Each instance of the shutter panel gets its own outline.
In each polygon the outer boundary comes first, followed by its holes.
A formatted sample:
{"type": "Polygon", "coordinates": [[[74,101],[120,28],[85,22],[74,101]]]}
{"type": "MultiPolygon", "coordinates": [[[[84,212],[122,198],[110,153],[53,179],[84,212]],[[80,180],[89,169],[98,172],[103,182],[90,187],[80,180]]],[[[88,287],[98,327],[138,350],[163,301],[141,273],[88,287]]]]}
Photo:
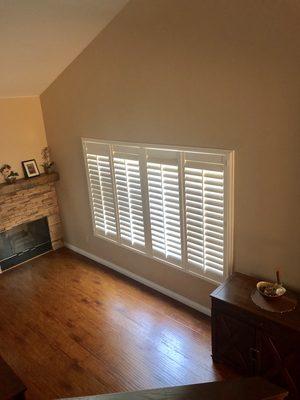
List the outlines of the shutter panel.
{"type": "Polygon", "coordinates": [[[97,150],[93,152],[93,146],[87,146],[86,151],[86,159],[91,197],[91,203],[95,229],[106,236],[116,237],[116,227],[115,208],[113,190],[111,174],[111,170],[109,154],[104,154],[107,152],[100,148],[104,146],[98,146],[97,150]]]}
{"type": "Polygon", "coordinates": [[[204,268],[204,243],[203,220],[203,172],[201,169],[185,167],[184,175],[185,187],[185,201],[186,223],[187,247],[187,263],[200,268],[204,268]]]}
{"type": "Polygon", "coordinates": [[[219,275],[223,275],[224,263],[224,172],[219,171],[210,171],[204,170],[203,174],[204,184],[204,224],[205,246],[205,269],[209,272],[219,275]]]}
{"type": "Polygon", "coordinates": [[[178,165],[172,165],[158,161],[148,162],[147,163],[148,187],[150,212],[151,230],[153,255],[159,258],[169,261],[181,266],[181,228],[180,211],[179,188],[178,165]]]}
{"type": "Polygon", "coordinates": [[[126,157],[114,156],[114,163],[115,181],[117,198],[120,232],[121,242],[128,245],[138,248],[145,248],[144,222],[140,175],[140,167],[139,160],[126,157]]]}
{"type": "Polygon", "coordinates": [[[198,168],[196,162],[192,166],[186,165],[184,171],[185,197],[186,230],[187,234],[187,260],[188,268],[193,271],[200,274],[206,275],[211,278],[220,280],[223,274],[224,266],[224,172],[218,168],[207,169],[210,167],[205,168],[200,163],[198,168]]]}

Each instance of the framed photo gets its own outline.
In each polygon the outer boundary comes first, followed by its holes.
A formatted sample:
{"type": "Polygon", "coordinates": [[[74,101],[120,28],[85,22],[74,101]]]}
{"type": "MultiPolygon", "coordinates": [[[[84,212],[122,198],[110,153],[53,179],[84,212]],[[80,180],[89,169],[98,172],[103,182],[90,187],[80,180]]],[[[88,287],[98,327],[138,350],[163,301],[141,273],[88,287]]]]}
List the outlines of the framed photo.
{"type": "Polygon", "coordinates": [[[22,161],[22,165],[24,170],[25,176],[27,178],[35,177],[36,176],[40,175],[40,174],[36,161],[33,159],[31,160],[22,161]]]}

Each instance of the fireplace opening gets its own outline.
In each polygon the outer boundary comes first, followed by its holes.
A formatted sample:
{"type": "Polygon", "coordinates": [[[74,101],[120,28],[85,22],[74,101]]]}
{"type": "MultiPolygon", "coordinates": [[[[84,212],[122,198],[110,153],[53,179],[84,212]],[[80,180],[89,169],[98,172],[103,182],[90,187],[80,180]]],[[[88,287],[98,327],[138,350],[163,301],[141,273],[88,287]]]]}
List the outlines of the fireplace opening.
{"type": "Polygon", "coordinates": [[[38,220],[20,225],[4,232],[0,233],[0,272],[1,272],[30,259],[36,256],[44,253],[52,249],[52,245],[50,235],[47,216],[38,220]]]}

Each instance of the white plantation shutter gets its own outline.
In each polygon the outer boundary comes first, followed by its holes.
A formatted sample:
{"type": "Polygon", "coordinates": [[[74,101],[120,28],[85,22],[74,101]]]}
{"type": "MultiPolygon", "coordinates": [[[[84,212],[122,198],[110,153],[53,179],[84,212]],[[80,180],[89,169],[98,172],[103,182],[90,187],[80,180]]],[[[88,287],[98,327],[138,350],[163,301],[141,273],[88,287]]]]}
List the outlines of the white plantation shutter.
{"type": "Polygon", "coordinates": [[[196,273],[218,280],[223,277],[224,265],[224,197],[225,193],[224,180],[224,165],[222,165],[222,158],[216,160],[213,156],[211,162],[195,161],[195,155],[192,162],[186,161],[184,169],[185,216],[186,222],[186,238],[187,260],[187,268],[196,273]]]}
{"type": "Polygon", "coordinates": [[[116,236],[116,225],[115,208],[113,191],[109,153],[107,147],[100,145],[88,145],[86,148],[86,159],[91,197],[91,204],[95,229],[107,235],[112,237],[116,236]]]}
{"type": "Polygon", "coordinates": [[[83,145],[86,164],[94,231],[96,235],[107,238],[121,245],[143,253],[147,256],[172,264],[186,272],[214,282],[221,282],[227,275],[232,261],[233,153],[228,151],[220,150],[180,149],[176,148],[112,142],[103,142],[91,139],[83,139],[83,145]]]}
{"type": "Polygon", "coordinates": [[[179,265],[181,264],[181,227],[179,189],[179,176],[178,165],[157,160],[151,159],[147,163],[147,168],[148,186],[150,214],[153,255],[157,257],[179,265]]]}
{"type": "Polygon", "coordinates": [[[145,246],[144,221],[143,216],[143,209],[140,174],[140,164],[138,159],[131,159],[125,156],[115,156],[114,158],[114,165],[115,181],[118,209],[121,240],[125,243],[137,248],[145,246]]]}
{"type": "Polygon", "coordinates": [[[203,171],[195,168],[189,168],[185,167],[184,175],[185,185],[185,201],[186,223],[187,247],[187,262],[190,264],[200,268],[204,268],[204,240],[203,217],[203,171]]]}
{"type": "Polygon", "coordinates": [[[203,200],[204,224],[204,269],[209,274],[216,274],[222,276],[224,268],[224,189],[224,171],[217,171],[203,170],[204,191],[203,200]]]}

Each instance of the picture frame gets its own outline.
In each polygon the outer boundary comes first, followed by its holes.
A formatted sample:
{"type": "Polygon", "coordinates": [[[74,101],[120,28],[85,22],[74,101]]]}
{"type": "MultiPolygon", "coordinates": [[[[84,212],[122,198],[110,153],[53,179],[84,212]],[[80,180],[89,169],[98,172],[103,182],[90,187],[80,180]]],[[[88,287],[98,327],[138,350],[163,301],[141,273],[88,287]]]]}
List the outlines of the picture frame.
{"type": "Polygon", "coordinates": [[[39,170],[35,159],[30,160],[22,161],[22,165],[24,172],[24,174],[26,178],[30,178],[35,177],[40,175],[40,171],[39,170]]]}

